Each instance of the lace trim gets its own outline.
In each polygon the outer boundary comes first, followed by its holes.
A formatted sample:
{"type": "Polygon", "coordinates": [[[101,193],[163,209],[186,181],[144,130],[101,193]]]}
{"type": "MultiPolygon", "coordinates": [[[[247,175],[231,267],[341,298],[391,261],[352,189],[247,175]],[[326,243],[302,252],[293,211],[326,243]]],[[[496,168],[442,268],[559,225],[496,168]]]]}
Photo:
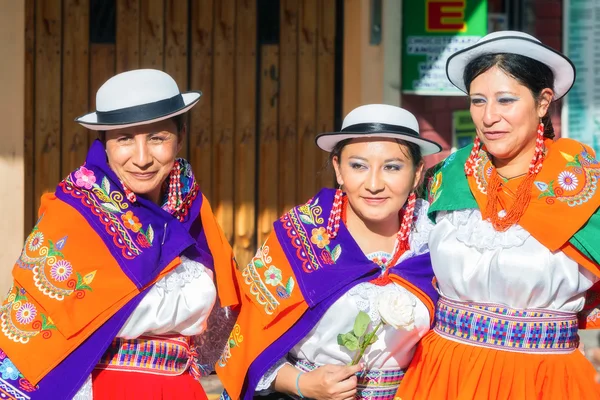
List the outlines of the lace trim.
{"type": "Polygon", "coordinates": [[[429,204],[426,200],[418,199],[416,201],[414,213],[416,220],[413,228],[410,234],[409,239],[410,249],[405,252],[400,258],[398,262],[399,263],[409,258],[429,252],[428,242],[430,233],[434,226],[433,224],[427,215],[429,204]]]}
{"type": "Polygon", "coordinates": [[[83,385],[75,395],[72,400],[93,400],[92,374],[90,374],[83,385]]]}
{"type": "Polygon", "coordinates": [[[283,357],[274,364],[261,378],[254,392],[264,392],[259,395],[264,395],[268,394],[272,392],[272,385],[275,380],[280,369],[287,364],[292,365],[288,362],[286,357],[283,357]]]}
{"type": "Polygon", "coordinates": [[[499,248],[508,248],[521,246],[531,236],[525,229],[518,225],[514,225],[504,232],[499,232],[494,229],[492,224],[486,220],[482,220],[482,216],[479,209],[467,209],[456,211],[438,213],[436,220],[438,222],[444,219],[448,220],[456,229],[456,237],[458,241],[470,247],[482,250],[495,250],[499,248]]]}
{"type": "Polygon", "coordinates": [[[205,268],[202,264],[182,256],[182,263],[166,276],[158,281],[155,286],[162,289],[167,292],[169,292],[182,287],[199,278],[205,272],[205,268]]]}

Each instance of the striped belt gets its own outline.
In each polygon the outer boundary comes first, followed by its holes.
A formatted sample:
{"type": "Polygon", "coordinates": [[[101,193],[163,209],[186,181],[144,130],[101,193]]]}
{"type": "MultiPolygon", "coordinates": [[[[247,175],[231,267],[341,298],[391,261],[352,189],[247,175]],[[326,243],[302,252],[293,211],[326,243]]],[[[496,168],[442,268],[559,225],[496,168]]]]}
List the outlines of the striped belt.
{"type": "MultiPolygon", "coordinates": [[[[384,400],[391,400],[393,399],[405,373],[405,369],[396,368],[394,369],[385,369],[371,370],[357,376],[358,380],[356,397],[361,399],[384,400]]],[[[305,372],[312,371],[319,366],[305,360],[293,360],[292,362],[295,367],[305,372]]]]}
{"type": "Polygon", "coordinates": [[[509,351],[541,353],[564,353],[573,351],[579,344],[577,314],[554,311],[534,309],[522,310],[511,309],[501,305],[485,304],[469,302],[456,302],[440,296],[436,309],[436,324],[434,330],[443,337],[473,345],[509,351]]]}
{"type": "Polygon", "coordinates": [[[188,370],[198,381],[201,375],[197,364],[197,353],[191,343],[191,338],[184,336],[142,336],[136,339],[129,339],[115,338],[95,368],[125,372],[135,372],[171,376],[181,375],[188,370]]]}

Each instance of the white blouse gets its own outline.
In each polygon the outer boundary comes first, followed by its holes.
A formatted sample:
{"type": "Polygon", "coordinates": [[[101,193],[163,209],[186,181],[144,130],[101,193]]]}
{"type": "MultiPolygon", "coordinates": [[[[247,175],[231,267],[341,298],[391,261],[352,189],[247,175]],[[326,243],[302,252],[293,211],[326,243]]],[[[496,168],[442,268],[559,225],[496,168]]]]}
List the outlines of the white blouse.
{"type": "Polygon", "coordinates": [[[429,241],[433,267],[439,286],[440,294],[452,300],[502,304],[515,309],[537,308],[570,312],[578,312],[583,308],[585,300],[585,292],[598,280],[596,276],[561,252],[552,253],[524,229],[516,224],[504,232],[496,232],[489,221],[483,221],[479,209],[452,211],[439,213],[429,241]]]}
{"type": "MultiPolygon", "coordinates": [[[[392,283],[382,287],[366,282],[357,285],[339,298],[327,311],[306,337],[296,344],[289,353],[292,358],[309,361],[319,366],[327,364],[344,365],[351,362],[356,353],[348,350],[337,343],[337,335],[352,331],[357,313],[365,311],[371,319],[370,331],[378,324],[380,320],[377,304],[380,296],[385,292],[394,291],[405,293],[410,306],[414,307],[414,329],[408,330],[402,328],[396,329],[388,325],[383,325],[383,329],[380,328],[377,341],[366,349],[362,359],[367,370],[406,368],[412,359],[417,343],[430,330],[430,315],[426,306],[415,296],[402,286],[392,283]]],[[[428,205],[425,201],[417,200],[415,211],[417,218],[414,229],[410,236],[410,250],[403,254],[399,261],[428,252],[427,240],[433,225],[426,216],[428,205]]],[[[289,361],[285,356],[275,364],[262,378],[257,386],[256,391],[260,395],[268,394],[280,368],[289,361]]],[[[367,257],[379,256],[381,251],[367,257]]]]}

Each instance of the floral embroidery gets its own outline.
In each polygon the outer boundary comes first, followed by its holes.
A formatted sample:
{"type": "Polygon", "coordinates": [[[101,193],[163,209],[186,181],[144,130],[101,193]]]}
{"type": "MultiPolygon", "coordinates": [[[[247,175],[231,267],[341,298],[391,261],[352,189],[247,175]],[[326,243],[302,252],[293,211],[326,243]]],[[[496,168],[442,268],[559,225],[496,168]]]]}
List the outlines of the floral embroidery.
{"type": "Polygon", "coordinates": [[[273,265],[271,265],[264,273],[266,283],[272,286],[276,286],[281,282],[282,278],[281,270],[280,270],[273,265]]]}
{"type": "Polygon", "coordinates": [[[138,218],[134,215],[132,211],[128,211],[123,215],[121,217],[126,227],[134,232],[138,232],[142,226],[142,224],[140,223],[138,218]]]}
{"type": "Polygon", "coordinates": [[[27,302],[21,305],[18,310],[16,314],[16,318],[18,322],[24,325],[30,324],[33,321],[37,314],[37,311],[35,307],[32,303],[27,302]]]}
{"type": "Polygon", "coordinates": [[[72,266],[68,261],[64,260],[60,260],[55,263],[52,267],[50,271],[51,277],[58,282],[62,282],[66,280],[71,276],[72,272],[72,266]]]}
{"type": "Polygon", "coordinates": [[[312,231],[311,242],[315,244],[318,248],[322,249],[326,247],[330,242],[329,235],[326,231],[326,227],[321,227],[317,228],[314,228],[312,231]]]}
{"type": "Polygon", "coordinates": [[[9,380],[15,380],[20,377],[20,373],[18,370],[14,365],[10,359],[4,359],[0,365],[0,373],[2,377],[2,379],[9,380]]]}
{"type": "Polygon", "coordinates": [[[28,246],[30,251],[35,251],[39,249],[43,243],[44,239],[44,237],[43,233],[38,231],[34,234],[29,242],[28,246]]]}
{"type": "Polygon", "coordinates": [[[219,360],[219,366],[224,367],[227,363],[231,356],[231,349],[238,347],[243,342],[244,338],[241,334],[241,329],[240,325],[236,323],[233,328],[228,339],[224,350],[219,360]]]}
{"type": "Polygon", "coordinates": [[[571,191],[576,189],[578,184],[578,180],[576,176],[572,173],[567,171],[564,171],[559,174],[558,178],[558,182],[559,184],[564,190],[571,191]]]}
{"type": "MultiPolygon", "coordinates": [[[[100,185],[89,181],[90,190],[85,185],[84,190],[79,190],[80,184],[72,182],[74,178],[70,175],[59,184],[65,193],[81,200],[82,204],[91,210],[105,227],[107,233],[113,237],[113,243],[121,249],[123,256],[127,259],[133,259],[141,253],[143,248],[148,248],[152,246],[154,238],[154,232],[151,224],[144,230],[140,221],[129,208],[129,204],[125,201],[123,193],[118,190],[113,190],[110,182],[106,176],[103,177],[100,185]]],[[[81,167],[74,175],[86,167],[81,167]]]]}
{"type": "Polygon", "coordinates": [[[67,238],[63,238],[55,243],[48,238],[47,245],[39,247],[37,251],[30,253],[26,250],[31,249],[31,242],[41,235],[37,224],[28,238],[20,256],[16,264],[21,268],[32,271],[34,284],[43,294],[51,298],[61,301],[65,298],[73,294],[79,299],[85,297],[85,291],[93,291],[89,285],[95,276],[95,272],[86,275],[87,278],[81,276],[78,271],[75,278],[71,278],[73,271],[71,263],[65,259],[62,250],[66,244],[67,238]],[[62,283],[67,282],[63,285],[59,286],[55,283],[62,283]]]}
{"type": "Polygon", "coordinates": [[[540,181],[534,183],[537,189],[541,192],[538,196],[538,200],[544,198],[547,204],[553,204],[556,200],[567,203],[568,206],[572,207],[580,205],[586,202],[593,197],[597,189],[598,177],[600,174],[600,165],[588,151],[584,147],[581,153],[575,155],[575,156],[561,151],[560,153],[567,162],[565,167],[570,170],[565,170],[559,173],[556,179],[552,180],[548,183],[540,181]],[[564,193],[566,192],[575,192],[573,193],[564,193]]]}
{"type": "Polygon", "coordinates": [[[41,333],[43,339],[49,339],[52,335],[52,331],[57,329],[50,317],[38,312],[34,305],[29,300],[24,289],[14,286],[0,309],[0,326],[3,334],[9,339],[17,343],[27,344],[31,338],[36,336],[41,333]],[[12,312],[16,310],[14,317],[19,326],[14,323],[12,312]]]}
{"type": "Polygon", "coordinates": [[[74,174],[76,179],[76,185],[80,187],[88,190],[92,189],[92,188],[96,181],[96,178],[93,171],[89,170],[82,165],[74,174]]]}
{"type": "Polygon", "coordinates": [[[493,167],[490,162],[487,153],[483,150],[480,149],[478,157],[476,163],[474,176],[477,186],[479,190],[482,194],[487,194],[487,189],[488,181],[491,176],[492,170],[493,172],[493,167]]]}

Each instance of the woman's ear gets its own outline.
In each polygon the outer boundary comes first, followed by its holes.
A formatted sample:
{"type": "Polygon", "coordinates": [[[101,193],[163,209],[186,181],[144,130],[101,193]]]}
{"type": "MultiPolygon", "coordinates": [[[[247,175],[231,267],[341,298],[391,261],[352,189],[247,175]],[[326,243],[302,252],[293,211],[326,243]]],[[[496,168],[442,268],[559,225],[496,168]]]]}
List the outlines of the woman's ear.
{"type": "Polygon", "coordinates": [[[177,153],[178,153],[182,150],[184,141],[187,135],[187,128],[186,124],[182,124],[182,126],[178,134],[178,140],[177,149],[177,153]]]}
{"type": "Polygon", "coordinates": [[[333,156],[332,158],[332,162],[334,169],[336,177],[337,184],[341,186],[342,185],[344,184],[342,174],[341,175],[340,161],[338,156],[333,156]]]}
{"type": "Polygon", "coordinates": [[[417,189],[422,182],[423,177],[425,169],[425,165],[424,161],[421,161],[417,166],[415,170],[415,177],[413,185],[413,191],[417,189]]]}
{"type": "Polygon", "coordinates": [[[544,88],[540,94],[538,104],[538,117],[540,118],[544,117],[547,113],[550,105],[554,96],[554,92],[549,88],[544,88]]]}

